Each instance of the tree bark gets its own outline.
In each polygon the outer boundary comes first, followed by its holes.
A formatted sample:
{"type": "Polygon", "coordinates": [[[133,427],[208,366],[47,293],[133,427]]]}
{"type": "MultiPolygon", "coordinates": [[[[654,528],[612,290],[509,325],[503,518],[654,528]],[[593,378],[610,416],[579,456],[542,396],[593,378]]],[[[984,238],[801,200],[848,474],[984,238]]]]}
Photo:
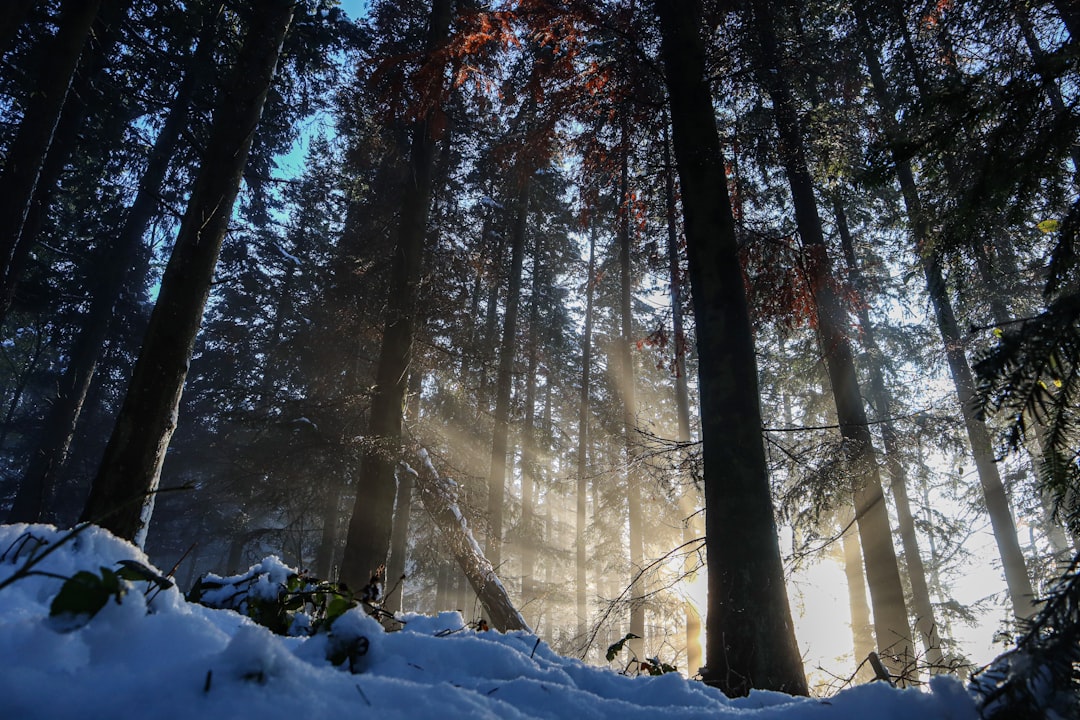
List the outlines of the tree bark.
{"type": "Polygon", "coordinates": [[[886,135],[908,216],[931,302],[943,341],[947,361],[956,391],[995,538],[1003,564],[1006,581],[1015,616],[1021,619],[1031,617],[1035,611],[1033,590],[1005,491],[995,461],[988,429],[976,414],[973,402],[975,385],[965,354],[965,344],[949,298],[939,256],[932,247],[929,228],[911,167],[902,150],[902,130],[897,121],[894,104],[890,95],[862,6],[855,2],[860,45],[866,61],[876,99],[881,109],[886,135]]]}
{"type": "MultiPolygon", "coordinates": [[[[412,130],[408,180],[402,199],[385,328],[376,374],[376,383],[369,413],[368,442],[361,461],[360,478],[342,562],[341,581],[355,588],[363,587],[377,568],[385,564],[390,548],[395,490],[394,474],[401,437],[402,409],[411,361],[414,329],[417,323],[417,310],[426,232],[430,210],[435,164],[436,141],[434,120],[436,108],[431,108],[412,130]]],[[[453,14],[454,0],[433,0],[425,48],[426,60],[432,63],[432,76],[441,82],[444,57],[436,51],[446,42],[453,14]]]]}
{"type": "Polygon", "coordinates": [[[180,398],[217,262],[252,141],[273,76],[281,46],[292,17],[294,4],[291,0],[276,0],[254,7],[246,36],[230,81],[216,109],[206,153],[166,270],[141,350],[117,421],[81,519],[98,523],[120,537],[139,542],[144,540],[164,457],[177,421],[180,398]]]}
{"type": "Polygon", "coordinates": [[[701,5],[695,0],[656,0],[654,7],[660,18],[661,44],[673,129],[673,143],[682,191],[690,283],[696,319],[705,486],[707,559],[709,576],[705,680],[731,696],[746,695],[753,687],[806,695],[808,691],[791,618],[780,555],[763,444],[754,344],[739,261],[730,199],[720,191],[727,186],[710,90],[706,80],[701,5]]]}

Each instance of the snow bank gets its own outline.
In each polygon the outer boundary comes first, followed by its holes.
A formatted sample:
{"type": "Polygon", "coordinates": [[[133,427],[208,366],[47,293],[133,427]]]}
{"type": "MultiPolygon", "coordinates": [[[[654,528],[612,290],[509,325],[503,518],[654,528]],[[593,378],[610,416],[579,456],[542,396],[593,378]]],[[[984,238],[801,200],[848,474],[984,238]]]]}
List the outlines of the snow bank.
{"type": "MultiPolygon", "coordinates": [[[[368,639],[367,651],[353,673],[326,660],[330,636],[281,637],[231,610],[216,610],[186,601],[177,588],[160,589],[150,582],[129,582],[123,600],[110,599],[96,616],[69,632],[49,618],[50,606],[65,578],[83,570],[98,573],[126,559],[149,565],[143,552],[103,531],[91,527],[30,568],[33,573],[0,589],[0,718],[16,720],[75,718],[208,719],[254,718],[272,720],[339,716],[394,718],[550,718],[644,720],[662,718],[714,720],[862,720],[975,720],[974,702],[957,680],[936,677],[928,691],[896,690],[881,684],[856,687],[827,700],[796,698],[762,691],[731,701],[715,690],[673,674],[657,677],[627,677],[560,656],[530,633],[476,632],[465,628],[460,614],[403,615],[404,630],[386,633],[376,620],[355,609],[334,621],[333,632],[368,639]]],[[[0,525],[0,584],[67,534],[48,525],[0,525]]],[[[278,560],[263,561],[276,577],[289,571],[278,560]]]]}

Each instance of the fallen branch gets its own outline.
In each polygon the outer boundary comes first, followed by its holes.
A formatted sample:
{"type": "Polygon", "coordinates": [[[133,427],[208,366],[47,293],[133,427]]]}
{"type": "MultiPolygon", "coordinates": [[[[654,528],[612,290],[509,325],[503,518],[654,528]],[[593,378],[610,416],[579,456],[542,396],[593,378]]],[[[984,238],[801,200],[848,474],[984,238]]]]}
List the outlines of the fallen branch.
{"type": "Polygon", "coordinates": [[[425,449],[421,448],[418,453],[422,470],[420,474],[403,461],[399,469],[414,476],[424,508],[437,525],[449,550],[454,556],[487,613],[492,626],[503,632],[517,630],[531,631],[525,620],[512,603],[503,585],[473,536],[457,503],[456,485],[452,480],[440,477],[425,449]]]}

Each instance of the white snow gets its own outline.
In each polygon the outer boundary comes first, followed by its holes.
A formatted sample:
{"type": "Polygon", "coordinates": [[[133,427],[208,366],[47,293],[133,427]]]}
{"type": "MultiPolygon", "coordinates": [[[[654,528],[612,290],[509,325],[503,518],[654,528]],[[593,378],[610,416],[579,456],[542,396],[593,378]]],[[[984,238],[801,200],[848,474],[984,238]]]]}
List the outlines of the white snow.
{"type": "MultiPolygon", "coordinates": [[[[956,679],[937,676],[926,690],[897,690],[880,683],[852,688],[827,699],[792,698],[778,693],[754,692],[747,698],[728,700],[718,691],[674,674],[657,677],[629,677],[558,655],[529,633],[476,632],[465,627],[460,614],[402,615],[403,630],[389,633],[373,618],[354,608],[334,622],[330,636],[280,637],[239,614],[187,602],[176,587],[157,591],[147,582],[131,582],[120,603],[111,598],[97,615],[70,632],[48,617],[51,603],[66,578],[81,570],[98,573],[128,558],[150,566],[140,549],[91,527],[28,569],[35,573],[0,588],[0,718],[15,720],[80,718],[156,720],[162,718],[290,720],[324,717],[433,718],[551,718],[641,720],[696,718],[714,720],[976,720],[973,698],[956,679]],[[326,660],[326,648],[336,635],[367,638],[368,650],[349,671],[326,660]]],[[[51,526],[0,525],[0,585],[67,534],[51,526]]],[[[282,581],[292,571],[274,558],[261,563],[271,582],[282,581]]]]}

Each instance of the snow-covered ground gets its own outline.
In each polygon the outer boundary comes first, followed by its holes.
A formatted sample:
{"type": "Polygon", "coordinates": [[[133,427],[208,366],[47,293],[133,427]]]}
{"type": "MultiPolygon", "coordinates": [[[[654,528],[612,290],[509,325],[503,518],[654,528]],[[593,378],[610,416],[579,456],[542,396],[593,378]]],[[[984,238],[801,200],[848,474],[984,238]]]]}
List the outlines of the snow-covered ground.
{"type": "MultiPolygon", "coordinates": [[[[65,578],[84,570],[105,578],[126,559],[149,565],[141,550],[93,527],[70,540],[29,569],[34,573],[0,588],[0,718],[7,720],[93,718],[152,720],[167,718],[290,720],[337,717],[420,718],[549,718],[641,720],[696,718],[715,720],[864,720],[975,720],[975,701],[957,680],[939,676],[924,690],[897,690],[880,683],[855,687],[823,701],[759,691],[731,701],[715,690],[673,674],[656,677],[629,677],[558,655],[529,633],[478,632],[465,628],[460,614],[404,615],[402,630],[387,633],[376,620],[355,608],[333,622],[332,631],[307,637],[280,637],[238,613],[187,602],[177,588],[159,589],[150,582],[120,580],[124,592],[119,602],[112,596],[93,618],[50,618],[50,610],[65,578]],[[355,656],[352,671],[325,658],[334,635],[365,639],[364,652],[355,656]]],[[[49,526],[0,525],[0,585],[66,535],[49,526]]],[[[271,559],[263,564],[272,572],[259,581],[272,583],[285,568],[271,559]]]]}

